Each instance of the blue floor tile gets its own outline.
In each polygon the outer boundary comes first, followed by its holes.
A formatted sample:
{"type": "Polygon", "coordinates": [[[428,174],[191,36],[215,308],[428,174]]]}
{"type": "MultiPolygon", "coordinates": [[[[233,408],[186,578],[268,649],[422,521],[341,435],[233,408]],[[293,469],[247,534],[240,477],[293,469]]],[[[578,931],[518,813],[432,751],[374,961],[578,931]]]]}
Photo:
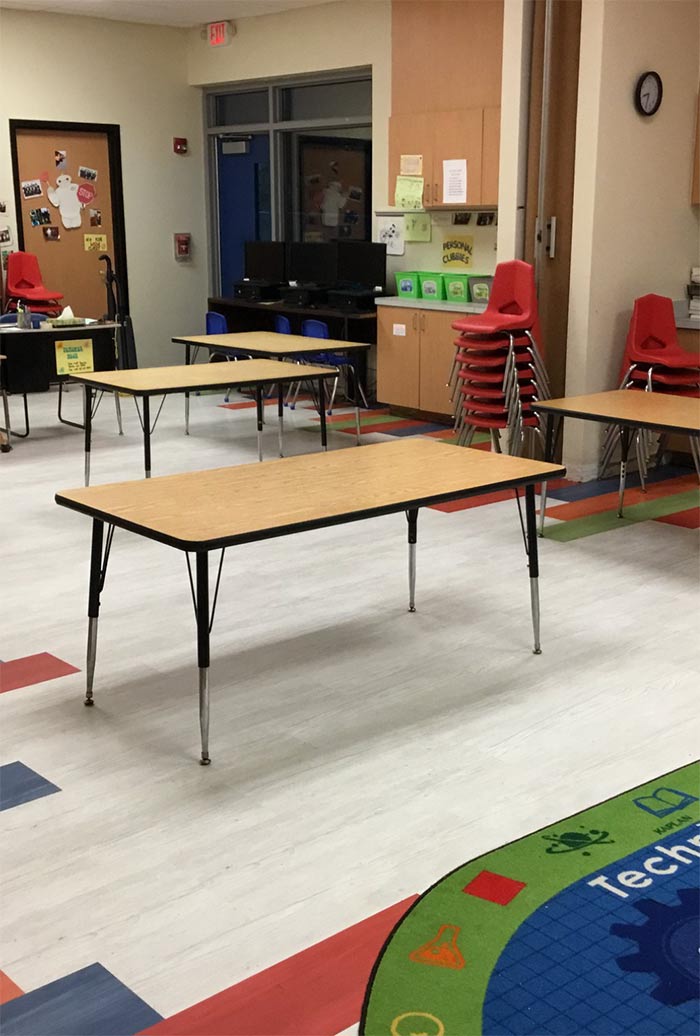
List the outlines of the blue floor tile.
{"type": "MultiPolygon", "coordinates": [[[[619,485],[619,475],[613,477],[581,483],[571,486],[551,489],[548,493],[552,498],[568,502],[572,502],[618,491],[619,485]]],[[[667,466],[662,468],[650,470],[646,480],[648,484],[657,483],[672,478],[680,477],[692,474],[693,469],[688,467],[674,466],[667,466]]],[[[638,473],[634,472],[627,475],[626,488],[634,488],[640,486],[640,479],[638,473]]]]}
{"type": "Polygon", "coordinates": [[[161,1016],[101,965],[95,963],[8,1002],[0,1007],[0,1032],[5,1036],[112,1036],[131,1036],[161,1020],[161,1016]]]}
{"type": "Polygon", "coordinates": [[[16,806],[60,791],[61,789],[21,762],[18,761],[0,766],[0,812],[16,806]]]}

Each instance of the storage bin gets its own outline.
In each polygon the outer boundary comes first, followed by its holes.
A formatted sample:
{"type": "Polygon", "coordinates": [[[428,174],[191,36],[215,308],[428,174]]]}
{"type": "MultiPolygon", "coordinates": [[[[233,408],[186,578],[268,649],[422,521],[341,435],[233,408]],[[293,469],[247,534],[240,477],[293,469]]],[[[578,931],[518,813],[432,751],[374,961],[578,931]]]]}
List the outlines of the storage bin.
{"type": "Polygon", "coordinates": [[[419,298],[420,294],[419,275],[417,271],[404,271],[395,273],[397,296],[407,298],[419,298]]]}
{"type": "Polygon", "coordinates": [[[427,300],[432,300],[436,301],[445,299],[445,291],[444,276],[441,272],[435,273],[436,272],[419,271],[420,297],[427,300]]]}
{"type": "Polygon", "coordinates": [[[470,302],[482,302],[487,303],[489,299],[491,287],[493,280],[493,275],[468,275],[470,302]]]}
{"type": "Polygon", "coordinates": [[[458,302],[467,302],[469,298],[468,281],[468,277],[466,274],[452,273],[443,273],[443,281],[445,289],[445,296],[447,301],[458,302]]]}

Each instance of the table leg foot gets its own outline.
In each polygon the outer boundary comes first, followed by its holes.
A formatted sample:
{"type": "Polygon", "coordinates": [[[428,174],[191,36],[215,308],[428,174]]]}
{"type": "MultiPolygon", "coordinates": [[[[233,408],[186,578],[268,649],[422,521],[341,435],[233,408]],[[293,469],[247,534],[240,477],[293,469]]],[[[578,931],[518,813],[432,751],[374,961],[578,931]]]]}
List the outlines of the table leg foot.
{"type": "Polygon", "coordinates": [[[84,701],[85,706],[90,707],[94,705],[93,692],[94,678],[96,659],[97,636],[98,630],[98,618],[89,616],[88,624],[87,662],[86,667],[86,695],[84,701]]]}
{"type": "Polygon", "coordinates": [[[201,752],[200,765],[209,765],[211,761],[209,753],[209,668],[199,668],[199,709],[201,741],[201,752]]]}

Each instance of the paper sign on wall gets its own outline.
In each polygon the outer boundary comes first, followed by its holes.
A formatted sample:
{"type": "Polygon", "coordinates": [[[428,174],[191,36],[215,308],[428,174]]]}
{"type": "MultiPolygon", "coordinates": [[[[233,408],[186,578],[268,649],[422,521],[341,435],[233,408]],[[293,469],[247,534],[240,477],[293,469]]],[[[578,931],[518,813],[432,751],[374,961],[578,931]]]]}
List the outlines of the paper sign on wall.
{"type": "Polygon", "coordinates": [[[393,336],[399,336],[403,337],[406,336],[406,325],[399,323],[394,323],[392,327],[393,336]]]}
{"type": "Polygon", "coordinates": [[[472,266],[473,254],[473,245],[474,239],[472,235],[455,235],[444,240],[442,246],[442,266],[450,268],[463,268],[472,266]]]}
{"type": "Polygon", "coordinates": [[[94,371],[93,348],[92,339],[75,339],[55,342],[56,369],[57,375],[67,375],[90,372],[94,371]]]}
{"type": "Polygon", "coordinates": [[[107,252],[107,235],[103,234],[84,234],[84,251],[94,251],[107,252]]]}
{"type": "Polygon", "coordinates": [[[431,221],[430,214],[426,213],[417,213],[415,214],[408,214],[404,217],[405,221],[405,227],[404,232],[405,240],[409,242],[431,242],[431,221]]]}
{"type": "Polygon", "coordinates": [[[466,159],[443,160],[443,204],[465,204],[467,200],[467,163],[466,159]]]}
{"type": "Polygon", "coordinates": [[[403,255],[405,251],[404,222],[404,216],[379,216],[377,220],[378,241],[385,244],[387,255],[403,255]]]}
{"type": "Polygon", "coordinates": [[[395,204],[397,208],[409,210],[419,210],[423,208],[423,200],[424,178],[421,176],[405,176],[397,175],[395,194],[395,204]]]}
{"type": "Polygon", "coordinates": [[[400,155],[400,174],[411,176],[423,176],[423,155],[400,155]]]}

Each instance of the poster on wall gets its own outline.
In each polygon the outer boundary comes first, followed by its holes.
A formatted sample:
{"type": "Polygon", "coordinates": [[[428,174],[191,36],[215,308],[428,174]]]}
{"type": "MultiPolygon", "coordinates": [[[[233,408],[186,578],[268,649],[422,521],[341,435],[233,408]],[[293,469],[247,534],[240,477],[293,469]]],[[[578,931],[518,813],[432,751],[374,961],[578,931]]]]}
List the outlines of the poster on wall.
{"type": "Polygon", "coordinates": [[[107,235],[103,234],[84,234],[84,251],[90,251],[107,252],[107,235]]]}
{"type": "Polygon", "coordinates": [[[65,229],[80,228],[82,221],[82,204],[78,197],[79,186],[72,181],[72,177],[68,174],[60,174],[56,180],[56,186],[52,187],[47,179],[47,196],[50,203],[59,210],[63,225],[65,229]]]}
{"type": "Polygon", "coordinates": [[[453,235],[445,239],[442,244],[442,266],[449,268],[466,268],[471,266],[473,258],[474,239],[472,235],[458,234],[460,235],[453,235]]]}
{"type": "Polygon", "coordinates": [[[301,137],[299,138],[300,200],[301,238],[305,241],[327,241],[341,239],[370,240],[370,213],[367,201],[371,179],[371,143],[364,139],[337,137],[301,137]]]}
{"type": "Polygon", "coordinates": [[[56,341],[55,346],[56,369],[57,375],[67,375],[91,372],[94,370],[93,349],[92,339],[75,339],[71,340],[56,341]]]}
{"type": "Polygon", "coordinates": [[[378,242],[386,245],[386,254],[399,256],[405,254],[405,225],[403,216],[378,216],[377,220],[378,242]]]}

